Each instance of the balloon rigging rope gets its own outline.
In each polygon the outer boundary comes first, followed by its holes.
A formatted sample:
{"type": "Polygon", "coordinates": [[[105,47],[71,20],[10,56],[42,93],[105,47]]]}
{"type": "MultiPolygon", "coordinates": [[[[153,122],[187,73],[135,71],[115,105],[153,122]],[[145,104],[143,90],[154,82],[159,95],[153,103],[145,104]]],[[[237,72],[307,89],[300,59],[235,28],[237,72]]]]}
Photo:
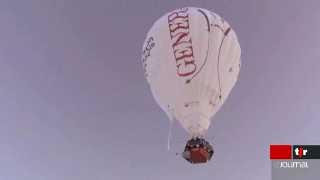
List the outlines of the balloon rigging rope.
{"type": "Polygon", "coordinates": [[[168,135],[167,144],[168,152],[170,150],[171,140],[172,133],[172,129],[173,121],[175,120],[170,120],[169,130],[168,135]]]}

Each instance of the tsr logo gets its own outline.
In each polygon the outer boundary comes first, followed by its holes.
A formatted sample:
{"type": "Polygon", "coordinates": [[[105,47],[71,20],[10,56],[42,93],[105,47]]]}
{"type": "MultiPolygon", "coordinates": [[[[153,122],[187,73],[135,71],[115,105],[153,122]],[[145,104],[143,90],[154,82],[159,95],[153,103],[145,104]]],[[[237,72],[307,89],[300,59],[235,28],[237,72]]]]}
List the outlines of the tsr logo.
{"type": "Polygon", "coordinates": [[[307,149],[303,149],[303,147],[299,147],[295,148],[294,152],[295,150],[295,155],[299,157],[299,158],[303,158],[302,157],[307,155],[308,150],[307,149]]]}

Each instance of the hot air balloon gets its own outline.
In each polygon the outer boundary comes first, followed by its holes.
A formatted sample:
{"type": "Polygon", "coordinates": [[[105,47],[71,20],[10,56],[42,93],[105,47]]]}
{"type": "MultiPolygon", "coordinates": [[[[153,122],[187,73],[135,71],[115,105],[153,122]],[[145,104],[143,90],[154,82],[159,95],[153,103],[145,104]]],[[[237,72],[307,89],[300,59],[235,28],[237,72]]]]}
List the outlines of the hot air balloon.
{"type": "Polygon", "coordinates": [[[161,108],[167,115],[171,121],[177,120],[190,136],[190,137],[181,156],[192,163],[204,163],[210,160],[213,154],[212,146],[204,138],[206,133],[211,123],[211,119],[221,107],[228,97],[238,78],[241,65],[241,49],[234,31],[227,22],[218,15],[205,9],[193,7],[185,7],[169,12],[157,20],[153,25],[149,31],[143,45],[142,58],[142,63],[146,78],[154,98],[161,108]]]}

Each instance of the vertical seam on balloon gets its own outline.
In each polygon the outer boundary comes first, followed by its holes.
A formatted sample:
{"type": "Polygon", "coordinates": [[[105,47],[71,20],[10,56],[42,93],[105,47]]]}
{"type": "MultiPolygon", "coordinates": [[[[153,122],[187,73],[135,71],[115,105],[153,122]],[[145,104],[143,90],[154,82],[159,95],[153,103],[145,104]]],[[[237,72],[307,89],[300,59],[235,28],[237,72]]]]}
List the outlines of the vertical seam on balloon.
{"type": "Polygon", "coordinates": [[[186,80],[186,84],[190,83],[191,81],[192,80],[200,73],[205,65],[206,65],[209,52],[210,40],[209,41],[210,26],[209,19],[207,15],[200,9],[197,10],[205,17],[207,24],[208,35],[207,48],[205,60],[201,67],[200,68],[191,78],[186,80]]]}
{"type": "MultiPolygon", "coordinates": [[[[220,59],[222,46],[226,36],[227,36],[231,29],[230,27],[224,32],[224,36],[220,44],[218,56],[217,70],[218,74],[219,89],[220,93],[219,98],[221,101],[222,97],[222,89],[221,85],[220,72],[220,59]]],[[[223,31],[221,27],[217,25],[214,26],[217,27],[223,31]]]]}
{"type": "Polygon", "coordinates": [[[208,31],[209,33],[210,31],[210,25],[208,16],[205,14],[205,12],[200,9],[198,9],[199,12],[203,15],[204,15],[205,18],[207,23],[208,31]]]}

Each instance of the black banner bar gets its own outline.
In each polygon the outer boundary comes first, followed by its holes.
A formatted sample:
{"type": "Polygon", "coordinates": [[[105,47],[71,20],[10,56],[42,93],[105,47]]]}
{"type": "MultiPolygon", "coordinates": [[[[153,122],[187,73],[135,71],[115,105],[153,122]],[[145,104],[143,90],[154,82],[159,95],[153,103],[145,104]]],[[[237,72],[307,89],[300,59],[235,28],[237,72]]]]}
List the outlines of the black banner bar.
{"type": "Polygon", "coordinates": [[[293,159],[320,159],[320,145],[293,145],[292,148],[293,159]]]}

